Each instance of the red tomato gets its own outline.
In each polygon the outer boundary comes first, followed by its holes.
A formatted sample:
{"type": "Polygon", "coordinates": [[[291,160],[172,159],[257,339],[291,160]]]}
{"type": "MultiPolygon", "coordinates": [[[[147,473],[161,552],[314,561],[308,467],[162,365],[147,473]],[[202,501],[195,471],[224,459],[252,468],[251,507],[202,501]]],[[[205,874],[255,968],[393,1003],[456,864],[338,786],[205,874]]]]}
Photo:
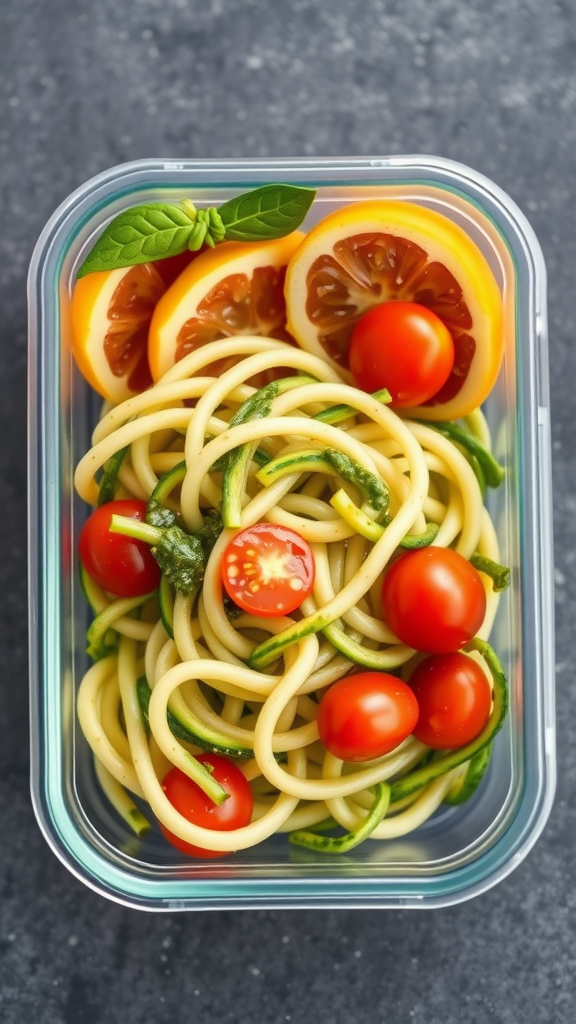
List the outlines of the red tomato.
{"type": "Polygon", "coordinates": [[[418,650],[430,653],[448,653],[459,649],[476,635],[484,619],[486,608],[486,596],[479,574],[465,558],[451,549],[430,546],[404,554],[394,563],[385,575],[382,594],[383,614],[387,623],[401,642],[418,650]]]}
{"type": "Polygon", "coordinates": [[[386,387],[392,396],[392,406],[399,407],[420,405],[434,396],[448,379],[454,363],[454,344],[447,327],[435,313],[420,304],[401,301],[388,301],[373,307],[360,318],[352,334],[349,352],[349,367],[358,387],[369,392],[386,387]]]}
{"type": "Polygon", "coordinates": [[[221,565],[222,582],[228,595],[242,609],[257,616],[276,617],[288,614],[300,606],[303,600],[311,593],[314,580],[314,559],[308,543],[295,532],[283,526],[269,523],[260,523],[240,531],[230,542],[224,552],[221,565]]]}
{"type": "Polygon", "coordinates": [[[392,750],[412,733],[418,718],[418,704],[410,687],[392,675],[380,672],[366,672],[346,677],[333,684],[325,693],[320,702],[317,721],[321,741],[329,752],[344,761],[359,762],[380,757],[392,750]]]}
{"type": "MultiPolygon", "coordinates": [[[[220,805],[216,805],[195,782],[177,768],[172,768],[163,780],[162,787],[169,801],[184,818],[200,827],[220,831],[230,831],[249,825],[253,809],[253,795],[249,784],[240,770],[233,762],[218,754],[207,753],[196,755],[198,762],[211,767],[212,776],[230,796],[220,805]]],[[[179,850],[192,857],[213,858],[225,856],[225,852],[200,848],[181,839],[160,823],[161,829],[166,839],[179,850]]]]}
{"type": "Polygon", "coordinates": [[[142,541],[109,531],[111,516],[115,514],[144,521],[146,513],[146,503],[135,499],[114,500],[97,508],[83,525],[79,542],[79,554],[82,565],[95,582],[105,590],[117,596],[128,597],[141,596],[156,589],[160,583],[161,571],[151,552],[150,546],[142,541]]]}
{"type": "Polygon", "coordinates": [[[412,675],[409,682],[416,696],[419,707],[419,718],[414,734],[418,740],[436,749],[457,749],[471,742],[480,734],[490,715],[492,698],[490,684],[481,667],[471,658],[460,652],[430,656],[420,663],[412,675]]]}

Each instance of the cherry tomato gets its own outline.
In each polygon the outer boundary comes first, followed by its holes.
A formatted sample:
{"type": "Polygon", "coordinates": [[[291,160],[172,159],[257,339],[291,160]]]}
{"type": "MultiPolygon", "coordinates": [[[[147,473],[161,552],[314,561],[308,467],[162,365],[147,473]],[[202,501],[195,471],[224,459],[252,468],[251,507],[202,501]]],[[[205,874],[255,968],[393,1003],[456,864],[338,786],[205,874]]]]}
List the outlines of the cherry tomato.
{"type": "Polygon", "coordinates": [[[448,379],[454,363],[454,343],[446,326],[436,313],[417,303],[398,301],[388,301],[373,307],[360,318],[352,334],[349,352],[349,364],[351,372],[359,388],[370,392],[386,387],[392,396],[391,406],[398,407],[420,405],[433,397],[448,379]]]}
{"type": "Polygon", "coordinates": [[[418,704],[410,687],[392,675],[380,672],[365,672],[350,676],[336,682],[324,693],[319,706],[317,721],[321,741],[329,752],[344,761],[359,762],[380,757],[392,750],[412,733],[418,718],[418,704]]]}
{"type": "Polygon", "coordinates": [[[300,606],[303,600],[311,593],[314,580],[314,559],[308,543],[292,530],[280,525],[269,523],[260,523],[240,531],[230,542],[224,552],[221,565],[222,582],[228,595],[242,610],[258,616],[276,617],[288,614],[300,606]]]}
{"type": "Polygon", "coordinates": [[[448,653],[457,650],[475,636],[483,622],[486,609],[486,596],[479,574],[465,558],[451,549],[431,546],[403,554],[391,567],[384,577],[382,600],[384,619],[401,642],[418,650],[430,653],[448,653]]]}
{"type": "MultiPolygon", "coordinates": [[[[230,760],[218,754],[207,753],[196,755],[199,762],[210,767],[212,776],[230,796],[220,805],[216,805],[195,782],[177,768],[171,769],[162,782],[162,787],[169,801],[184,818],[196,825],[217,831],[230,831],[249,825],[253,810],[253,795],[249,784],[239,768],[230,760]]],[[[225,852],[200,848],[181,839],[160,823],[161,829],[166,839],[179,850],[192,857],[213,858],[225,856],[225,852]]]]}
{"type": "Polygon", "coordinates": [[[135,499],[109,501],[96,509],[84,524],[79,539],[79,554],[82,565],[95,582],[105,590],[117,596],[128,597],[141,596],[156,589],[160,583],[161,571],[153,556],[149,545],[139,540],[109,531],[111,516],[115,514],[144,521],[146,513],[146,503],[135,499]]]}
{"type": "Polygon", "coordinates": [[[435,749],[456,749],[473,741],[481,732],[489,718],[492,700],[490,684],[480,665],[471,658],[460,652],[428,657],[417,666],[409,681],[418,701],[419,717],[414,733],[417,739],[435,749]]]}

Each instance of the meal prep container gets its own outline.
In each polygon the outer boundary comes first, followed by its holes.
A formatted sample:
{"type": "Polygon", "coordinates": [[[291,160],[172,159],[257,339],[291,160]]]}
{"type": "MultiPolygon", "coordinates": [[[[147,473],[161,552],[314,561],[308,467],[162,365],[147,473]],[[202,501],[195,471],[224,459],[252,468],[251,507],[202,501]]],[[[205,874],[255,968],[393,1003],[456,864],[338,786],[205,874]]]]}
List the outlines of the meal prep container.
{"type": "Polygon", "coordinates": [[[93,890],[126,905],[152,910],[264,907],[435,907],[453,904],[483,892],[508,875],[530,850],[546,822],[553,798],[555,771],[551,474],[544,261],[536,237],[522,213],[496,185],[467,167],[437,158],[416,156],[367,159],[196,161],[140,161],[113,168],[88,181],[58,208],[42,233],[32,259],[29,282],[30,334],[29,388],[30,484],[30,622],[32,793],[36,815],[48,843],[64,864],[93,890]],[[503,291],[506,321],[506,358],[497,384],[485,406],[497,456],[507,469],[505,484],[487,498],[501,544],[501,560],[511,567],[511,587],[504,593],[491,639],[510,681],[510,712],[497,738],[489,772],[475,796],[460,808],[445,807],[414,833],[390,842],[368,841],[344,857],[330,857],[289,846],[285,835],[219,861],[190,861],[167,845],[157,829],[140,839],[132,835],[103,797],[96,781],[91,754],[74,715],[76,691],[87,665],[85,634],[90,615],[79,585],[76,556],[78,532],[89,511],[73,493],[73,469],[88,446],[100,403],[74,366],[69,342],[69,300],[76,270],[105,224],[134,203],[191,199],[199,206],[216,205],[241,192],[270,181],[316,186],[317,197],[304,228],[340,205],[370,198],[399,198],[432,207],[461,224],[486,255],[503,291]]]}

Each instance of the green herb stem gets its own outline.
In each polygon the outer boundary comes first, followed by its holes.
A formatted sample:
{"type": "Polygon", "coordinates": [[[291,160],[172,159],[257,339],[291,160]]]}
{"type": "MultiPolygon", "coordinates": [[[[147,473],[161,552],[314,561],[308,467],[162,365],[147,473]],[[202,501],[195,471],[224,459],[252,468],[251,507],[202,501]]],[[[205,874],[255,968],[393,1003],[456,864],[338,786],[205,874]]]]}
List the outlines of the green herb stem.
{"type": "Polygon", "coordinates": [[[161,540],[163,533],[162,529],[133,518],[117,515],[117,514],[112,515],[109,527],[109,531],[113,533],[118,533],[144,542],[152,546],[157,545],[161,540]]]}

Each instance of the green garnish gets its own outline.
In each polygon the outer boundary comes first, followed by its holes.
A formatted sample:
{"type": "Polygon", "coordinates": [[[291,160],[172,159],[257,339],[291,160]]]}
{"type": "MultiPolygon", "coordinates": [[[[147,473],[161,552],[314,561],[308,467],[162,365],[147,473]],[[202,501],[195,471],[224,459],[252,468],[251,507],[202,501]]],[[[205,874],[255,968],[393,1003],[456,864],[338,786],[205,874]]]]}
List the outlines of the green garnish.
{"type": "MultiPolygon", "coordinates": [[[[217,518],[213,517],[198,533],[188,534],[175,523],[157,526],[126,517],[113,515],[109,527],[110,531],[139,539],[151,545],[153,554],[161,569],[164,577],[182,596],[188,596],[199,589],[203,581],[208,554],[219,533],[217,518]]],[[[170,515],[169,510],[163,510],[170,515]]]]}
{"type": "Polygon", "coordinates": [[[315,189],[285,184],[269,184],[233,198],[219,207],[197,209],[189,199],[178,204],[158,203],[136,206],[122,212],[106,228],[79,269],[77,278],[96,271],[112,270],[175,256],[188,250],[197,252],[204,244],[213,247],[224,239],[245,241],[275,239],[289,234],[301,224],[312,203],[316,193],[315,189]]]}
{"type": "Polygon", "coordinates": [[[203,548],[199,538],[195,535],[188,534],[178,526],[174,525],[163,530],[157,530],[154,543],[153,554],[161,569],[163,576],[173,585],[176,590],[184,596],[188,596],[199,589],[203,581],[205,565],[203,548]]]}
{"type": "Polygon", "coordinates": [[[226,239],[242,241],[264,240],[282,237],[293,231],[301,224],[313,201],[317,190],[306,187],[282,184],[269,184],[233,198],[219,207],[219,214],[225,229],[226,239]]]}
{"type": "Polygon", "coordinates": [[[220,513],[216,510],[208,510],[204,512],[204,524],[195,534],[200,541],[203,549],[205,561],[206,562],[223,528],[222,518],[220,513]]]}
{"type": "Polygon", "coordinates": [[[165,529],[178,524],[178,519],[175,512],[164,506],[152,495],[147,504],[146,517],[146,523],[151,526],[161,529],[165,529]]]}
{"type": "Polygon", "coordinates": [[[112,517],[109,530],[142,540],[152,546],[152,552],[162,571],[161,600],[167,596],[166,588],[168,584],[185,597],[198,590],[202,584],[208,558],[223,528],[221,514],[215,510],[209,510],[204,513],[204,525],[192,535],[182,528],[180,517],[162,503],[176,485],[183,480],[187,467],[183,461],[161,477],[148,501],[145,522],[116,515],[112,517]]]}

